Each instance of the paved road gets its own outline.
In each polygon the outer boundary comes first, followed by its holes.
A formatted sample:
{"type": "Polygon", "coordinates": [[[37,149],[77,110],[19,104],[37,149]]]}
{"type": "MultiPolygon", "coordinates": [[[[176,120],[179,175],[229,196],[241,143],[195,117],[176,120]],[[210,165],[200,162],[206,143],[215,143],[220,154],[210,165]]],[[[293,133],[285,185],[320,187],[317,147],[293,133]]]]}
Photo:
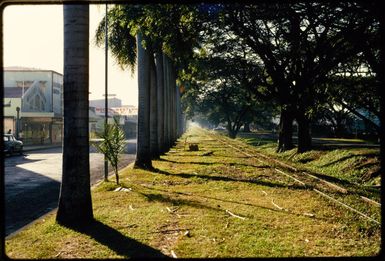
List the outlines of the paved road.
{"type": "MultiPolygon", "coordinates": [[[[17,155],[5,158],[4,166],[5,166],[4,176],[5,188],[5,228],[6,236],[14,232],[57,207],[60,188],[62,164],[62,148],[52,148],[36,151],[27,152],[24,156],[17,155]]],[[[104,178],[104,156],[91,147],[90,152],[91,185],[104,178]]],[[[126,166],[135,159],[136,144],[136,140],[128,140],[126,151],[118,167],[122,168],[126,166]]],[[[109,168],[110,172],[113,169],[109,168]]]]}

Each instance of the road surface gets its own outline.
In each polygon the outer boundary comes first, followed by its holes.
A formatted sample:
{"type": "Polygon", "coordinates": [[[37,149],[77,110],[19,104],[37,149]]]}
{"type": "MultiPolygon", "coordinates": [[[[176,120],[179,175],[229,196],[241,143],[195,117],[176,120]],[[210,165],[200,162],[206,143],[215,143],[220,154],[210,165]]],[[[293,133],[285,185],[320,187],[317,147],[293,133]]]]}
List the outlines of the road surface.
{"type": "MultiPolygon", "coordinates": [[[[60,188],[62,164],[62,148],[52,148],[36,151],[28,152],[22,156],[17,155],[5,158],[4,166],[5,202],[5,232],[6,236],[14,232],[57,207],[60,188]]],[[[91,185],[104,178],[104,158],[103,154],[98,153],[91,146],[90,151],[90,161],[91,185]]],[[[136,140],[128,140],[125,154],[123,154],[119,167],[121,169],[135,160],[136,140]]],[[[113,169],[109,167],[110,173],[113,169]]]]}

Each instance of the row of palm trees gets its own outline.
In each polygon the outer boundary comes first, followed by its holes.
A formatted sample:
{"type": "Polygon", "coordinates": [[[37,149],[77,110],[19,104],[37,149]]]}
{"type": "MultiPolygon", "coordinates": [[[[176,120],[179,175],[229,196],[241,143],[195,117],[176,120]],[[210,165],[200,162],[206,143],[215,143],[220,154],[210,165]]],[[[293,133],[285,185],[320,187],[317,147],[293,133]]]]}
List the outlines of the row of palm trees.
{"type": "Polygon", "coordinates": [[[152,167],[151,159],[158,157],[169,149],[183,132],[183,119],[181,109],[179,88],[176,83],[176,75],[175,68],[171,59],[166,55],[160,51],[154,53],[153,48],[143,46],[143,34],[138,31],[137,38],[138,76],[139,102],[138,113],[137,152],[135,163],[135,167],[144,168],[148,169],[152,167]]]}
{"type": "MultiPolygon", "coordinates": [[[[63,5],[64,21],[64,77],[63,81],[64,89],[64,127],[62,180],[56,221],[64,226],[77,227],[92,222],[93,216],[90,185],[89,146],[88,114],[89,102],[88,98],[89,90],[89,5],[63,5]]],[[[141,32],[137,31],[137,53],[139,100],[138,121],[137,151],[135,167],[146,168],[152,168],[151,160],[157,158],[171,147],[184,130],[180,105],[180,94],[176,82],[176,71],[172,60],[161,51],[153,52],[150,44],[146,45],[141,32]]]]}

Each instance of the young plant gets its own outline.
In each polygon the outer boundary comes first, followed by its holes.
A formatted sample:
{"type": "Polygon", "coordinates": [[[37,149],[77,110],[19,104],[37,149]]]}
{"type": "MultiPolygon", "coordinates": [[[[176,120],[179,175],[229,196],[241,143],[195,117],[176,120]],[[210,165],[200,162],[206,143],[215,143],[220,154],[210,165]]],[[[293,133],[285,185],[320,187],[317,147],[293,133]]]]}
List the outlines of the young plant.
{"type": "Polygon", "coordinates": [[[124,132],[118,123],[118,119],[114,118],[114,124],[106,124],[104,131],[100,136],[103,140],[99,143],[95,145],[95,146],[99,152],[103,153],[111,165],[114,171],[116,178],[116,182],[119,186],[118,165],[120,154],[125,150],[125,136],[124,132]]]}

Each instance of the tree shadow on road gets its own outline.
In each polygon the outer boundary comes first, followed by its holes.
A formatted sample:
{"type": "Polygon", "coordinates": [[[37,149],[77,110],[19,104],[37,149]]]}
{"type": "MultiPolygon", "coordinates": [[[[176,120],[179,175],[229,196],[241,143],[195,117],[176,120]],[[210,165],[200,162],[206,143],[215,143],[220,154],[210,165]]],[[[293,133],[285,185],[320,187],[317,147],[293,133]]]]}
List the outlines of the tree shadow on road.
{"type": "Polygon", "coordinates": [[[16,167],[12,170],[15,172],[6,174],[8,176],[4,185],[4,197],[5,201],[4,208],[5,233],[7,236],[47,213],[57,207],[60,189],[60,182],[48,177],[35,172],[20,168],[21,167],[16,167]]]}
{"type": "Polygon", "coordinates": [[[127,258],[169,258],[169,257],[160,252],[160,251],[124,235],[118,231],[111,227],[99,221],[95,220],[89,224],[70,229],[72,229],[78,232],[88,235],[99,243],[106,246],[117,254],[123,256],[127,258]]]}

